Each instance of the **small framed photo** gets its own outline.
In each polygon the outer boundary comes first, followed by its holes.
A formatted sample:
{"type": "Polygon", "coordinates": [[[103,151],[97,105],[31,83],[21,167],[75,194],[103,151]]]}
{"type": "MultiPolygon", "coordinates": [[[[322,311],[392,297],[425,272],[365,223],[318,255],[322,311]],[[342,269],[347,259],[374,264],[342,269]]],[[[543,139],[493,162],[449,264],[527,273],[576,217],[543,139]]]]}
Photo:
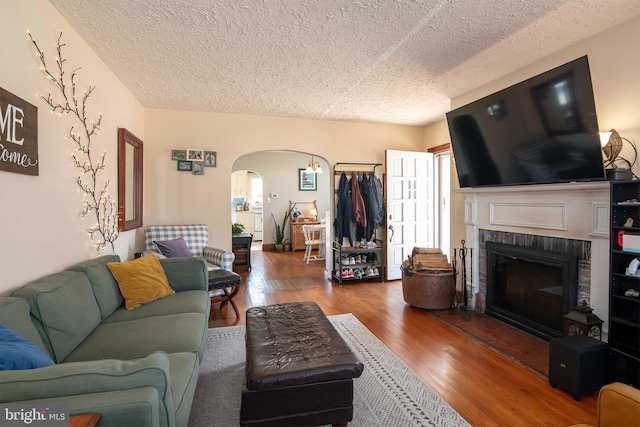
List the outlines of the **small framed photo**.
{"type": "Polygon", "coordinates": [[[203,175],[204,169],[203,162],[201,161],[193,161],[192,164],[192,173],[195,175],[203,175]]]}
{"type": "Polygon", "coordinates": [[[186,160],[193,161],[203,161],[204,157],[204,155],[203,150],[199,149],[188,149],[186,153],[188,155],[187,156],[186,160]]]}
{"type": "Polygon", "coordinates": [[[187,160],[187,154],[186,150],[172,150],[172,160],[179,160],[177,161],[183,160],[187,160]]]}
{"type": "Polygon", "coordinates": [[[207,167],[216,167],[217,161],[217,152],[213,151],[204,151],[204,166],[207,167]]]}
{"type": "Polygon", "coordinates": [[[178,160],[177,163],[177,170],[180,171],[192,171],[192,162],[187,160],[178,160]]]}
{"type": "Polygon", "coordinates": [[[304,169],[299,169],[299,191],[316,191],[317,187],[316,174],[314,173],[309,173],[304,169]]]}

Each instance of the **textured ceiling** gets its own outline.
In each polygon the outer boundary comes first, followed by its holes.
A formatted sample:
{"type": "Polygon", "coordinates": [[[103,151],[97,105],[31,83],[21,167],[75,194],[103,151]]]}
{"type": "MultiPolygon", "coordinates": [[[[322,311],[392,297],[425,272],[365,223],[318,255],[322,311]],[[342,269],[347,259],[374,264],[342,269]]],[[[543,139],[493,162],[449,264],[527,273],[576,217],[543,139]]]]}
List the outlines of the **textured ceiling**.
{"type": "Polygon", "coordinates": [[[640,0],[202,0],[49,0],[146,108],[364,121],[419,125],[442,119],[454,97],[506,74],[575,42],[640,14],[640,0]]]}

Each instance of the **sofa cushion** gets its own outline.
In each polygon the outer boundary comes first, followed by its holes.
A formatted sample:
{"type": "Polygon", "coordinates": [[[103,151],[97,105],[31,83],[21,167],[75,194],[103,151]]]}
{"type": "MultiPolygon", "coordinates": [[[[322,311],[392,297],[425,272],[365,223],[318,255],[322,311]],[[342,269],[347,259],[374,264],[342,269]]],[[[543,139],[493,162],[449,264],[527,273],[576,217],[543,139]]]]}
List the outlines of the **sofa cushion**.
{"type": "Polygon", "coordinates": [[[83,273],[72,271],[62,271],[39,279],[13,292],[12,296],[25,298],[29,302],[31,315],[35,325],[43,339],[48,351],[57,363],[61,362],[100,324],[100,311],[87,276],[83,273]]]}
{"type": "Polygon", "coordinates": [[[107,265],[118,283],[121,292],[125,300],[125,305],[127,309],[131,310],[142,305],[156,300],[172,294],[175,292],[169,285],[166,275],[158,259],[155,255],[151,254],[135,260],[119,263],[108,263],[107,265]]]}
{"type": "Polygon", "coordinates": [[[116,255],[105,255],[103,256],[80,263],[68,268],[67,270],[83,272],[88,276],[90,282],[98,304],[100,309],[102,319],[106,318],[118,308],[123,305],[124,301],[117,283],[111,272],[107,266],[108,262],[120,262],[120,257],[116,255]]]}
{"type": "Polygon", "coordinates": [[[210,309],[210,299],[207,291],[197,291],[187,291],[177,292],[164,298],[155,301],[151,304],[146,304],[139,307],[134,310],[128,310],[122,306],[102,322],[107,323],[127,321],[157,316],[162,316],[171,314],[190,313],[201,313],[208,316],[210,309]]]}
{"type": "Polygon", "coordinates": [[[21,336],[6,326],[0,324],[0,347],[3,351],[0,351],[0,370],[19,370],[39,368],[53,365],[54,363],[49,356],[44,353],[37,345],[21,336]]]}
{"type": "Polygon", "coordinates": [[[185,240],[180,236],[179,238],[171,240],[158,241],[154,241],[154,243],[158,248],[163,255],[169,258],[178,257],[191,257],[192,253],[187,246],[185,240]]]}
{"type": "Polygon", "coordinates": [[[182,352],[168,355],[170,363],[171,381],[171,388],[174,406],[176,422],[175,426],[187,426],[193,401],[197,383],[199,371],[199,360],[197,356],[192,353],[186,353],[182,352]]]}
{"type": "Polygon", "coordinates": [[[6,297],[0,297],[0,323],[10,328],[21,336],[35,344],[50,357],[48,350],[44,343],[40,334],[31,320],[29,303],[24,298],[6,297]]]}
{"type": "MultiPolygon", "coordinates": [[[[0,394],[7,402],[43,401],[48,403],[57,398],[65,398],[56,401],[70,406],[81,403],[76,397],[80,395],[82,400],[91,393],[103,393],[118,394],[123,390],[134,390],[150,386],[156,390],[159,413],[159,419],[152,426],[173,426],[175,414],[173,403],[171,380],[172,376],[170,358],[165,352],[155,352],[145,357],[127,361],[107,359],[81,363],[64,363],[45,368],[23,371],[11,371],[3,372],[0,394]]],[[[85,406],[80,409],[81,413],[94,412],[110,414],[113,410],[109,408],[111,401],[111,396],[93,406],[85,406]]],[[[137,425],[135,421],[137,417],[133,417],[133,424],[126,423],[114,424],[109,418],[99,424],[108,426],[137,425]]],[[[120,410],[128,410],[121,406],[120,410]]]]}
{"type": "Polygon", "coordinates": [[[155,351],[163,351],[168,353],[185,352],[191,352],[197,354],[200,360],[202,359],[206,334],[208,329],[208,318],[202,313],[183,313],[126,321],[100,324],[86,340],[69,355],[65,362],[83,361],[101,359],[115,359],[128,360],[145,356],[155,351]]]}

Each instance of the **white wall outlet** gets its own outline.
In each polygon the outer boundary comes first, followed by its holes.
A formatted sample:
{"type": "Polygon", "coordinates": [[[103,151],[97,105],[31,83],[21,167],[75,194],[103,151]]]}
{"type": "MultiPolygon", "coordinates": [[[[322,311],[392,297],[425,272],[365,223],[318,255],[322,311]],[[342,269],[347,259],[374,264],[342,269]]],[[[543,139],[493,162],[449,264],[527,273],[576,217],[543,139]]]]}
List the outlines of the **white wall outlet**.
{"type": "Polygon", "coordinates": [[[273,199],[277,199],[279,195],[277,194],[279,193],[271,193],[271,198],[273,199]]]}

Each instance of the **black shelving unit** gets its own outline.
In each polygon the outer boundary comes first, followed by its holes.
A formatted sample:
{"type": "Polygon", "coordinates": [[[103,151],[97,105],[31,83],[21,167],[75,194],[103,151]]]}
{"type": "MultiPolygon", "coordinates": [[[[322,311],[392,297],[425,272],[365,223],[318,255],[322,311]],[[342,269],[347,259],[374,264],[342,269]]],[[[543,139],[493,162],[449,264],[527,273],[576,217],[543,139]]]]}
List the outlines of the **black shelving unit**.
{"type": "Polygon", "coordinates": [[[624,250],[619,241],[620,233],[640,235],[640,202],[632,199],[640,200],[640,183],[637,179],[632,181],[611,181],[610,252],[610,291],[608,337],[611,354],[612,381],[618,381],[640,387],[640,298],[629,294],[630,289],[640,293],[640,277],[624,274],[632,259],[640,257],[639,253],[624,250]],[[633,221],[633,225],[625,226],[630,217],[633,221]]]}
{"type": "Polygon", "coordinates": [[[359,280],[379,280],[384,283],[384,253],[383,242],[378,239],[373,239],[377,247],[363,247],[359,248],[348,246],[342,246],[337,241],[333,241],[333,279],[341,285],[345,282],[359,280]],[[345,277],[343,274],[344,270],[349,270],[353,271],[359,269],[366,272],[361,276],[356,275],[345,277]],[[374,268],[377,274],[367,274],[366,271],[374,268]],[[353,259],[353,263],[348,262],[353,259]]]}
{"type": "MultiPolygon", "coordinates": [[[[385,241],[377,238],[381,233],[384,234],[385,228],[384,227],[375,231],[372,240],[377,245],[374,247],[364,247],[346,246],[342,243],[334,239],[332,243],[332,255],[333,267],[332,278],[341,285],[345,282],[353,281],[372,280],[379,280],[384,283],[385,271],[385,241]],[[346,270],[364,270],[364,274],[360,276],[355,274],[352,276],[345,277],[342,272],[346,270]],[[367,274],[369,267],[374,268],[377,274],[367,274]],[[347,263],[351,258],[355,258],[355,263],[347,263]]],[[[350,163],[341,162],[335,164],[333,168],[334,188],[335,203],[337,204],[339,178],[344,172],[348,177],[354,172],[358,174],[364,172],[375,175],[376,168],[383,165],[379,163],[350,163]]]]}

